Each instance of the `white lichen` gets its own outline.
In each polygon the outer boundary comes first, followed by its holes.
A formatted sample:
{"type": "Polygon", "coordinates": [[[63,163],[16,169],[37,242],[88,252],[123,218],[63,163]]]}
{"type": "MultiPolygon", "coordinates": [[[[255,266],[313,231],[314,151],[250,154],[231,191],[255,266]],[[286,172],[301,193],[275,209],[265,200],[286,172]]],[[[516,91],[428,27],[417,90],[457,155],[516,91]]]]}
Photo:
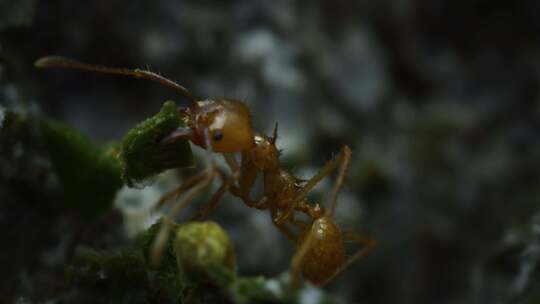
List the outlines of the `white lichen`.
{"type": "Polygon", "coordinates": [[[160,189],[152,185],[142,189],[130,188],[125,186],[117,192],[114,204],[114,207],[122,213],[124,220],[124,230],[127,237],[132,238],[136,236],[139,232],[143,231],[152,225],[161,215],[152,212],[152,205],[159,200],[161,194],[160,189]]]}
{"type": "Polygon", "coordinates": [[[325,296],[321,289],[318,288],[310,284],[306,284],[303,288],[303,289],[299,291],[298,297],[299,299],[298,303],[303,304],[315,304],[330,303],[334,303],[334,301],[327,298],[325,296]]]}

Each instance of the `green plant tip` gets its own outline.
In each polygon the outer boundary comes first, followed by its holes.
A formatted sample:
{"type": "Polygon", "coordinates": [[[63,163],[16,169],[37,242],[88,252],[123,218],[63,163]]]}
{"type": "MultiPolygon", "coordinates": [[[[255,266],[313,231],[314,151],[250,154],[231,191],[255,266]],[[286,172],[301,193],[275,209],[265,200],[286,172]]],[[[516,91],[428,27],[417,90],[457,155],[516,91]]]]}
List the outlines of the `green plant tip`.
{"type": "Polygon", "coordinates": [[[123,140],[122,145],[121,157],[123,166],[122,178],[127,185],[131,187],[137,186],[147,179],[168,169],[188,167],[193,165],[193,158],[188,140],[178,140],[173,143],[165,145],[160,144],[161,140],[171,132],[184,124],[177,110],[176,104],[172,101],[166,101],[158,114],[145,120],[130,130],[123,140]]]}

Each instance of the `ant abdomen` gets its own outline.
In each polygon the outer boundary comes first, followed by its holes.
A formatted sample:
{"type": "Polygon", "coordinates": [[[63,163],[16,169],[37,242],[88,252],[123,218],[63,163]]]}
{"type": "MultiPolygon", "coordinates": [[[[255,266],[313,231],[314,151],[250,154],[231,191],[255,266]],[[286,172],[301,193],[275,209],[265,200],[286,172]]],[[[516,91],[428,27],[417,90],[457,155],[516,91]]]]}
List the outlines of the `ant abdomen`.
{"type": "Polygon", "coordinates": [[[345,251],[344,238],[340,228],[334,222],[331,218],[325,216],[313,221],[311,226],[307,227],[298,241],[298,247],[301,248],[305,241],[310,242],[300,262],[300,269],[302,274],[305,279],[317,285],[323,285],[333,277],[347,260],[345,251]]]}

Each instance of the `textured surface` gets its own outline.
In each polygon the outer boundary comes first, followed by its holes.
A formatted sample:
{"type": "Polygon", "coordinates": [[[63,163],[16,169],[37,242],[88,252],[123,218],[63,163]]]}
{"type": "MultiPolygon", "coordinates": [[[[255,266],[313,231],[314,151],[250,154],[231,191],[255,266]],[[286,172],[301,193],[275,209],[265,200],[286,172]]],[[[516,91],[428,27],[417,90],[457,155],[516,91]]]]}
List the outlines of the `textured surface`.
{"type": "MultiPolygon", "coordinates": [[[[40,114],[66,123],[96,142],[121,139],[131,127],[155,114],[165,100],[174,99],[179,106],[187,104],[168,89],[138,80],[72,71],[36,71],[31,64],[42,55],[63,55],[95,63],[132,68],[147,67],[179,82],[201,98],[230,96],[248,102],[256,129],[269,135],[276,121],[279,125],[278,148],[283,150],[282,160],[297,175],[308,179],[344,145],[350,146],[354,154],[345,187],[339,197],[335,220],[342,228],[368,234],[378,240],[378,247],[367,257],[357,262],[324,289],[346,303],[451,303],[537,303],[540,295],[538,262],[540,159],[540,39],[539,0],[452,0],[430,1],[408,0],[298,0],[254,1],[250,0],[66,1],[35,1],[32,10],[25,10],[28,2],[1,1],[24,7],[13,8],[13,16],[23,11],[32,12],[18,20],[0,18],[0,105],[24,114],[40,114]]],[[[33,130],[12,128],[6,136],[7,116],[0,134],[0,236],[4,243],[0,252],[3,274],[0,286],[1,303],[20,296],[34,302],[62,300],[65,262],[62,252],[76,231],[88,226],[61,205],[64,193],[52,174],[50,163],[33,130]]],[[[287,270],[294,248],[272,225],[268,213],[250,209],[228,195],[210,216],[228,232],[237,254],[238,271],[242,275],[274,277],[287,270]]],[[[93,249],[120,250],[132,244],[122,234],[118,219],[99,223],[82,243],[93,249]]],[[[330,177],[311,193],[313,201],[320,201],[333,183],[330,177]]],[[[203,194],[178,220],[189,217],[206,198],[203,194]]],[[[302,293],[302,299],[316,299],[321,290],[302,293]]],[[[198,168],[177,173],[181,177],[198,172],[198,168]]]]}

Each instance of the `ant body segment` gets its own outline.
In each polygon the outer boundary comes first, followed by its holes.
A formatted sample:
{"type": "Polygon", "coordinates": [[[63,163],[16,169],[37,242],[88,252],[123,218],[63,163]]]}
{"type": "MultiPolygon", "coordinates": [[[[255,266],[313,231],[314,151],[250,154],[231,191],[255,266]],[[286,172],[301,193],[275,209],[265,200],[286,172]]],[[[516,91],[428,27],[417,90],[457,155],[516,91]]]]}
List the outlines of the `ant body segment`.
{"type": "Polygon", "coordinates": [[[170,226],[175,226],[173,218],[218,175],[222,180],[222,184],[199,213],[200,218],[206,216],[218,203],[223,195],[228,192],[242,200],[249,207],[264,210],[269,209],[273,223],[287,238],[296,244],[297,248],[290,266],[290,273],[295,281],[300,274],[307,280],[318,285],[325,285],[356,260],[364,256],[373,248],[375,241],[355,233],[342,231],[333,219],[337,195],[343,183],[351,159],[351,150],[346,146],[313,177],[306,181],[298,179],[280,165],[279,152],[276,146],[277,132],[277,123],[271,137],[255,133],[252,129],[249,110],[245,104],[240,101],[231,99],[211,100],[196,100],[186,88],[166,78],[147,70],[115,68],[93,65],[70,59],[59,57],[44,57],[35,62],[35,66],[41,68],[67,68],[84,70],[102,73],[129,76],[155,81],[176,90],[190,101],[190,106],[178,110],[186,123],[186,127],[180,127],[166,136],[159,144],[166,145],[178,140],[188,140],[212,153],[221,153],[232,173],[232,177],[217,165],[210,156],[210,166],[200,173],[185,180],[183,184],[163,196],[157,204],[156,209],[172,199],[181,198],[170,210],[156,238],[151,256],[151,261],[158,263],[165,246],[170,226]],[[328,198],[327,208],[320,205],[308,203],[306,196],[321,180],[338,168],[338,176],[328,198]],[[251,198],[251,191],[254,186],[258,171],[263,174],[263,196],[255,200],[251,198]],[[350,241],[360,244],[361,248],[351,256],[346,256],[345,241],[350,241]],[[295,218],[295,212],[304,213],[309,219],[308,223],[295,218]],[[233,153],[240,153],[240,164],[233,153]],[[290,228],[297,229],[296,235],[290,228]]]}

